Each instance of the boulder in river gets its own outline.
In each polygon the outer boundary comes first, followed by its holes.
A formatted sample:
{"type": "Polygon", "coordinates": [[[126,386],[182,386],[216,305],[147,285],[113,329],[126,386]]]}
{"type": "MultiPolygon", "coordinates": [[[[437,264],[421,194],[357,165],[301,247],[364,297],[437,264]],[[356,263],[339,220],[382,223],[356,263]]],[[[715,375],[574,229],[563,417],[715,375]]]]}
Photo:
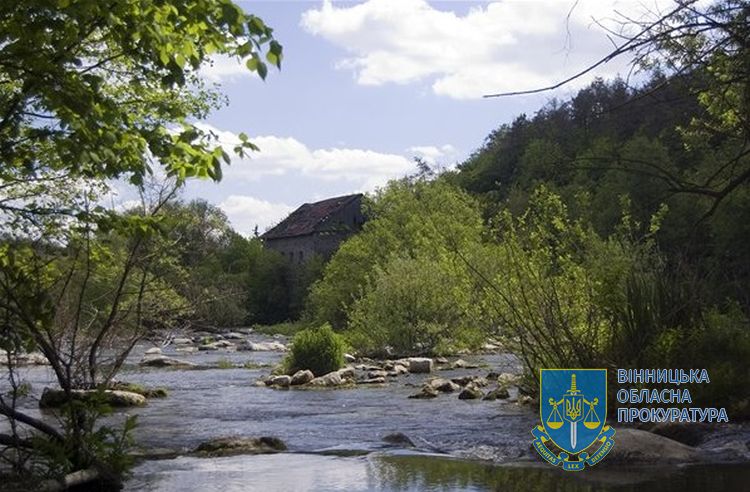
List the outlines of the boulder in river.
{"type": "Polygon", "coordinates": [[[292,378],[288,375],[278,375],[274,376],[271,376],[267,382],[267,385],[271,386],[286,387],[290,386],[292,383],[292,378]]]}
{"type": "Polygon", "coordinates": [[[383,370],[374,370],[368,372],[367,375],[368,378],[384,378],[388,376],[388,372],[383,370]]]}
{"type": "Polygon", "coordinates": [[[230,340],[244,340],[245,336],[239,333],[235,332],[228,332],[230,333],[226,333],[223,335],[225,339],[230,340]]]}
{"type": "Polygon", "coordinates": [[[669,464],[695,462],[700,460],[702,452],[697,449],[678,442],[674,440],[642,430],[625,428],[618,428],[614,437],[615,445],[607,458],[607,462],[620,462],[632,464],[641,463],[650,463],[669,464]]]}
{"type": "Polygon", "coordinates": [[[177,359],[162,355],[155,355],[153,356],[146,356],[140,361],[139,365],[150,367],[163,367],[186,368],[192,368],[197,366],[190,362],[177,359]]]}
{"type": "Polygon", "coordinates": [[[345,362],[350,363],[352,363],[356,361],[356,359],[353,355],[346,353],[345,352],[344,357],[345,362]]]}
{"type": "MultiPolygon", "coordinates": [[[[146,398],[142,395],[133,392],[114,390],[106,390],[101,392],[96,390],[71,390],[71,397],[75,400],[84,401],[100,397],[103,398],[103,401],[113,407],[123,407],[142,406],[146,404],[146,398]]],[[[63,389],[45,388],[39,401],[39,408],[55,408],[64,404],[70,400],[63,389]]]]}
{"type": "Polygon", "coordinates": [[[353,367],[348,366],[343,368],[342,368],[337,371],[340,377],[344,380],[353,380],[355,377],[355,371],[353,367]]]}
{"type": "Polygon", "coordinates": [[[433,371],[433,360],[429,358],[419,357],[411,357],[407,359],[409,372],[416,374],[419,373],[429,373],[433,371]]]}
{"type": "Polygon", "coordinates": [[[177,345],[192,345],[193,343],[192,339],[188,338],[175,338],[172,340],[172,344],[177,345]]]}
{"type": "Polygon", "coordinates": [[[480,399],[484,396],[483,391],[473,384],[469,384],[459,393],[458,398],[462,400],[480,399]]]}
{"type": "Polygon", "coordinates": [[[382,441],[391,445],[403,447],[408,448],[412,448],[416,447],[413,441],[406,435],[400,432],[388,434],[382,437],[382,441]]]}
{"type": "Polygon", "coordinates": [[[440,393],[433,387],[427,384],[425,384],[420,390],[420,391],[414,394],[409,396],[408,398],[413,399],[427,399],[436,398],[440,393]]]}
{"type": "Polygon", "coordinates": [[[298,370],[291,378],[291,384],[293,386],[306,384],[314,379],[314,374],[309,370],[298,370]]]}
{"type": "Polygon", "coordinates": [[[160,355],[163,353],[162,352],[161,348],[157,347],[151,347],[144,352],[145,355],[160,355]]]}
{"type": "Polygon", "coordinates": [[[279,342],[273,341],[268,342],[243,342],[237,346],[237,350],[242,351],[286,351],[287,347],[283,344],[279,342]]]}
{"type": "Polygon", "coordinates": [[[461,389],[459,385],[447,379],[441,378],[437,378],[428,382],[427,384],[438,391],[444,393],[452,393],[461,389]]]}
{"type": "Polygon", "coordinates": [[[224,437],[222,438],[216,438],[202,443],[192,452],[197,455],[213,457],[230,456],[248,454],[269,454],[284,451],[288,448],[281,439],[274,437],[224,437]]]}
{"type": "Polygon", "coordinates": [[[483,400],[494,401],[498,399],[506,399],[510,397],[509,392],[507,388],[503,387],[499,387],[494,389],[489,392],[484,396],[483,400]]]}
{"type": "Polygon", "coordinates": [[[319,377],[315,378],[308,383],[312,386],[327,387],[333,387],[342,385],[344,381],[338,371],[334,371],[319,377]]]}
{"type": "Polygon", "coordinates": [[[368,378],[357,381],[357,384],[369,385],[378,384],[383,384],[387,383],[385,377],[371,377],[373,378],[368,378]]]}

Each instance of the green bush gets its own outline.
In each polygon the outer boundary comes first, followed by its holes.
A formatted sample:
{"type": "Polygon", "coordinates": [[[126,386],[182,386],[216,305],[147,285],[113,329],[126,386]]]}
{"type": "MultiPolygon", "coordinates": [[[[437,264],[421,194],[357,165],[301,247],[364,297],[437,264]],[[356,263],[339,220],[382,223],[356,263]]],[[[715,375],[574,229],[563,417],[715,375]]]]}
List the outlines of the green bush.
{"type": "Polygon", "coordinates": [[[460,264],[446,260],[438,260],[431,258],[396,258],[392,259],[384,268],[375,268],[373,286],[354,303],[350,315],[350,330],[347,334],[348,341],[360,352],[376,356],[386,355],[385,348],[391,349],[395,355],[440,354],[453,353],[460,348],[476,348],[484,338],[478,327],[478,311],[470,277],[460,264]]]}
{"type": "Polygon", "coordinates": [[[334,333],[330,325],[326,324],[318,328],[302,330],[295,335],[292,342],[291,350],[285,362],[286,369],[290,374],[298,370],[308,369],[318,376],[337,370],[343,366],[344,360],[344,339],[339,335],[334,333]]]}

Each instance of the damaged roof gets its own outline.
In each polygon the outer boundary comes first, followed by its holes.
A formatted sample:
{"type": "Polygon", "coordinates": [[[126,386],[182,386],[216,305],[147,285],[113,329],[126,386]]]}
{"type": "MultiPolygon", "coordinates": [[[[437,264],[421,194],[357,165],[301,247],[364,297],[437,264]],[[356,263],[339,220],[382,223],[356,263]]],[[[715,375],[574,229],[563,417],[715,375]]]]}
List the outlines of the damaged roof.
{"type": "Polygon", "coordinates": [[[363,195],[361,194],[353,194],[344,196],[336,197],[313,203],[308,203],[304,204],[291,213],[287,218],[260,236],[264,239],[276,239],[308,235],[313,233],[322,231],[327,220],[332,214],[352,203],[359,200],[363,195]]]}

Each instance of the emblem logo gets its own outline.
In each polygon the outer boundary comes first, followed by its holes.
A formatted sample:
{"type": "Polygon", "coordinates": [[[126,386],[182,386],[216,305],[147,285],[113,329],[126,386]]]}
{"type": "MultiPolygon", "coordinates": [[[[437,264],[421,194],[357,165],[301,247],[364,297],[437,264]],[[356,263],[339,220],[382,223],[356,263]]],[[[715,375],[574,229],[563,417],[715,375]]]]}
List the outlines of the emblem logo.
{"type": "Polygon", "coordinates": [[[607,409],[607,376],[606,369],[540,369],[540,407],[541,425],[537,425],[531,432],[534,437],[533,446],[545,460],[555,466],[562,465],[563,470],[570,471],[584,470],[586,464],[593,465],[602,460],[614,446],[614,429],[605,424],[607,409]],[[554,445],[551,450],[549,444],[554,445]]]}

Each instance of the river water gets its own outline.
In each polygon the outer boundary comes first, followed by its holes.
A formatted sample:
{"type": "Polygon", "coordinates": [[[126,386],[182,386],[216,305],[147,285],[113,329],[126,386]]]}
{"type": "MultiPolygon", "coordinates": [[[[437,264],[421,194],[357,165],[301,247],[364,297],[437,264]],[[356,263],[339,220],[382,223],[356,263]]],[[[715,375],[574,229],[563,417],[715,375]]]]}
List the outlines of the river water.
{"type": "MultiPolygon", "coordinates": [[[[137,346],[120,380],[168,389],[169,397],[149,400],[147,407],[121,410],[109,418],[115,424],[128,415],[139,415],[134,439],[143,450],[165,449],[187,452],[208,439],[225,436],[274,436],[283,439],[289,452],[271,455],[216,458],[179,457],[175,459],[145,460],[135,467],[125,489],[132,491],[274,491],[465,490],[472,491],[495,490],[664,490],[669,491],[750,490],[750,465],[625,468],[604,463],[584,473],[563,472],[539,463],[530,447],[530,431],[539,417],[532,409],[506,401],[461,401],[453,393],[429,400],[409,399],[427,375],[407,375],[396,378],[386,386],[328,390],[284,390],[253,386],[254,382],[279,362],[283,354],[272,352],[200,352],[192,355],[176,354],[168,346],[163,353],[211,368],[184,370],[139,367],[137,363],[147,346],[137,346]],[[417,449],[403,449],[383,442],[383,435],[397,432],[410,436],[417,449]],[[220,365],[251,363],[269,366],[257,369],[219,369],[220,365]]],[[[463,358],[483,365],[481,369],[440,371],[440,377],[520,371],[517,361],[508,355],[488,355],[463,358]]],[[[23,378],[32,383],[33,395],[38,397],[43,387],[51,383],[52,375],[48,368],[34,367],[23,370],[23,378]]],[[[29,407],[30,412],[49,420],[51,416],[29,407]]]]}

